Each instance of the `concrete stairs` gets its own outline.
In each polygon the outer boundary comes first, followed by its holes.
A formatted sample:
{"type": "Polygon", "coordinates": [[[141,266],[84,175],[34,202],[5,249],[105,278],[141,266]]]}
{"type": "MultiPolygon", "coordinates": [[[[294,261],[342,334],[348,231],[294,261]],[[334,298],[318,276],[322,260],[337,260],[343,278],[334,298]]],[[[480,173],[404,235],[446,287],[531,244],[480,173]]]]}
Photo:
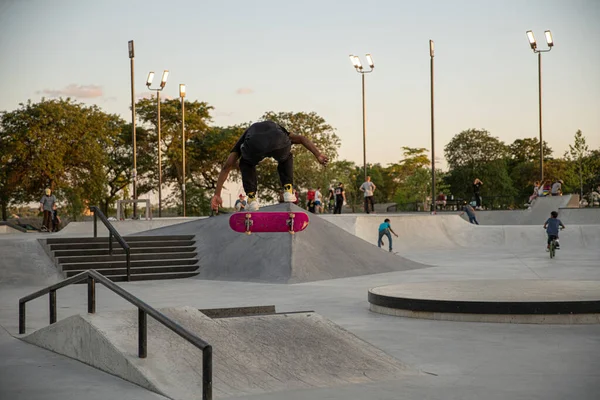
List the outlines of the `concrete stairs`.
{"type": "MultiPolygon", "coordinates": [[[[135,236],[123,237],[130,247],[131,281],[188,278],[199,274],[199,270],[194,235],[166,235],[162,236],[135,236]]],[[[48,252],[53,258],[55,263],[67,278],[89,269],[94,269],[114,281],[127,281],[126,257],[125,252],[113,237],[113,253],[109,256],[109,248],[108,237],[86,238],[79,238],[48,238],[45,245],[48,252]]]]}

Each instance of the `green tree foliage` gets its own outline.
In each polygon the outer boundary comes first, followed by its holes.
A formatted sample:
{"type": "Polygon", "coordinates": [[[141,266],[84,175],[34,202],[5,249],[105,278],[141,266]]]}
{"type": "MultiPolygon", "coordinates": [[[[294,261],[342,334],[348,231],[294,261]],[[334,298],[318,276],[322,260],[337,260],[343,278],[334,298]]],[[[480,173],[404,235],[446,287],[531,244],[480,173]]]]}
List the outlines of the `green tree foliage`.
{"type": "Polygon", "coordinates": [[[584,194],[584,185],[586,190],[590,190],[593,185],[594,172],[592,168],[592,160],[590,156],[591,153],[586,143],[586,140],[581,131],[578,129],[574,137],[574,144],[569,146],[569,150],[565,154],[565,158],[570,161],[571,165],[572,176],[575,176],[578,182],[574,182],[573,186],[578,187],[582,199],[584,194]]]}
{"type": "MultiPolygon", "coordinates": [[[[534,182],[539,181],[540,176],[539,163],[539,140],[536,138],[526,138],[522,139],[516,139],[509,147],[510,157],[508,161],[509,174],[517,194],[521,197],[526,197],[531,194],[534,182]]],[[[544,160],[551,160],[552,150],[544,140],[544,160]]]]}
{"type": "Polygon", "coordinates": [[[509,174],[507,162],[510,153],[509,147],[497,138],[490,135],[488,131],[482,130],[469,129],[458,134],[445,146],[445,157],[448,162],[450,171],[447,181],[451,188],[451,192],[456,196],[465,199],[470,199],[472,195],[472,183],[476,177],[484,182],[481,192],[482,196],[513,196],[515,192],[509,174]]]}
{"type": "MultiPolygon", "coordinates": [[[[38,103],[21,104],[17,110],[10,112],[3,112],[0,119],[2,142],[2,160],[7,162],[8,168],[0,174],[2,181],[0,200],[4,211],[8,203],[38,201],[45,187],[51,187],[57,196],[66,200],[73,219],[78,218],[79,203],[96,203],[102,198],[106,180],[107,149],[111,142],[111,138],[119,134],[123,121],[117,116],[104,113],[96,106],[86,106],[80,103],[76,103],[68,99],[47,100],[43,99],[38,103]]],[[[6,218],[5,211],[2,218],[6,218]]]]}

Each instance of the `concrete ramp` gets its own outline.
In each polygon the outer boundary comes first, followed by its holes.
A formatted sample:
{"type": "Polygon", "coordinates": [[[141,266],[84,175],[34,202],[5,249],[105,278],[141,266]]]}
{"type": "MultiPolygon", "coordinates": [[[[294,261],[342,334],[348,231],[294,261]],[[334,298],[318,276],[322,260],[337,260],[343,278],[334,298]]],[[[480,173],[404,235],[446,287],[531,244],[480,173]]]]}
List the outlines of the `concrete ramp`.
{"type": "MultiPolygon", "coordinates": [[[[374,247],[316,215],[310,214],[310,223],[306,230],[292,235],[285,233],[254,233],[250,235],[241,234],[231,230],[228,224],[229,215],[225,214],[210,218],[143,232],[144,235],[187,234],[196,234],[198,258],[201,266],[198,278],[205,279],[281,283],[297,283],[423,268],[427,266],[394,255],[374,247]]],[[[260,211],[305,211],[292,204],[280,204],[274,206],[264,207],[260,211]]]]}
{"type": "Polygon", "coordinates": [[[38,239],[47,237],[48,234],[24,233],[14,234],[0,235],[0,286],[7,285],[14,287],[17,285],[49,285],[57,282],[63,279],[62,275],[56,268],[45,252],[38,239]]]}
{"type": "MultiPolygon", "coordinates": [[[[212,319],[191,307],[162,309],[163,313],[213,345],[213,393],[215,398],[221,398],[287,390],[337,386],[352,383],[363,383],[397,379],[403,376],[418,374],[395,359],[315,313],[303,313],[212,319]]],[[[199,399],[201,391],[202,356],[200,351],[152,319],[148,318],[148,358],[142,359],[137,358],[137,310],[73,316],[25,337],[25,341],[71,357],[174,399],[199,399]]]]}
{"type": "Polygon", "coordinates": [[[535,199],[531,207],[525,210],[508,210],[486,211],[476,211],[478,222],[482,225],[537,225],[544,222],[550,215],[551,211],[558,211],[561,215],[560,208],[567,207],[572,197],[570,194],[563,196],[554,196],[540,197],[535,199]]]}

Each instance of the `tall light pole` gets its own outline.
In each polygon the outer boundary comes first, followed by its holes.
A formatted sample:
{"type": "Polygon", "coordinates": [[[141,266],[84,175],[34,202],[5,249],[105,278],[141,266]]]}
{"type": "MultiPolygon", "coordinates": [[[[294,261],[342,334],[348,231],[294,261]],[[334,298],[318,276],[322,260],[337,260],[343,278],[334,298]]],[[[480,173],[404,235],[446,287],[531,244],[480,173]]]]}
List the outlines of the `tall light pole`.
{"type": "Polygon", "coordinates": [[[181,186],[182,192],[183,217],[187,216],[186,215],[186,150],[185,121],[185,99],[186,91],[185,84],[179,84],[179,93],[181,100],[182,122],[182,188],[181,186]]]}
{"type": "Polygon", "coordinates": [[[168,78],[169,72],[168,70],[164,70],[159,88],[155,89],[150,88],[152,81],[154,77],[154,72],[149,72],[146,84],[149,90],[156,91],[157,97],[157,124],[158,146],[158,169],[159,183],[158,187],[159,205],[159,211],[158,216],[161,217],[162,205],[162,195],[161,191],[162,185],[162,161],[161,138],[161,115],[160,110],[161,108],[160,93],[164,88],[166,84],[168,78]]]}
{"type": "MultiPolygon", "coordinates": [[[[137,201],[137,174],[136,131],[136,119],[135,98],[134,75],[134,41],[130,40],[128,43],[128,49],[130,61],[131,89],[131,101],[132,119],[133,163],[132,177],[133,179],[133,199],[137,201]]],[[[134,200],[133,205],[133,218],[135,219],[137,215],[137,210],[136,203],[134,200]]]]}
{"type": "Polygon", "coordinates": [[[365,93],[365,73],[371,73],[374,69],[374,64],[372,59],[371,54],[366,54],[367,61],[370,68],[369,70],[364,70],[359,57],[354,55],[350,55],[351,61],[356,71],[361,74],[362,86],[362,110],[363,144],[363,154],[364,176],[364,180],[366,183],[367,177],[366,148],[366,116],[365,93]]]}
{"type": "Polygon", "coordinates": [[[544,165],[543,158],[544,154],[543,147],[542,124],[542,86],[541,53],[551,51],[554,45],[553,39],[550,31],[548,30],[545,31],[545,37],[548,45],[548,49],[542,50],[537,49],[537,44],[533,32],[530,30],[526,32],[530,45],[532,49],[538,56],[538,91],[539,113],[539,128],[540,162],[540,181],[543,185],[544,176],[543,165],[544,165]]]}
{"type": "Polygon", "coordinates": [[[435,148],[434,125],[434,42],[431,40],[429,40],[430,62],[430,86],[431,108],[431,157],[432,179],[431,211],[435,213],[436,195],[436,183],[435,160],[435,148]]]}

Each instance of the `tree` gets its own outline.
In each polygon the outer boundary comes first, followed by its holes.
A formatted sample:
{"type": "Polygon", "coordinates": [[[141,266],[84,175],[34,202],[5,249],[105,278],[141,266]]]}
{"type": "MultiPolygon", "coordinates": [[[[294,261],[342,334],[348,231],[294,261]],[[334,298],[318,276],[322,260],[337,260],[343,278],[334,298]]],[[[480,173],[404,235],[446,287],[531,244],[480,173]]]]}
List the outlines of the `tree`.
{"type": "MultiPolygon", "coordinates": [[[[533,183],[540,179],[539,160],[539,140],[536,138],[525,138],[523,139],[516,139],[513,143],[509,145],[510,158],[508,162],[509,175],[519,196],[524,197],[531,195],[533,183]]],[[[544,160],[551,160],[552,150],[544,140],[544,160]]]]}
{"type": "MultiPolygon", "coordinates": [[[[75,220],[80,214],[82,204],[96,203],[102,196],[106,181],[106,171],[107,153],[112,137],[119,134],[122,122],[118,116],[104,113],[96,106],[87,106],[67,99],[42,100],[38,103],[19,104],[20,108],[11,112],[3,112],[0,119],[1,143],[8,145],[1,150],[3,164],[5,160],[9,167],[0,174],[1,186],[0,200],[4,211],[9,203],[38,201],[44,188],[49,187],[61,198],[67,201],[67,210],[75,220]]],[[[3,210],[3,218],[7,217],[3,210]]]]}
{"type": "Polygon", "coordinates": [[[584,191],[584,184],[586,184],[595,176],[590,166],[591,159],[589,158],[590,152],[586,142],[586,140],[581,131],[578,129],[574,137],[574,144],[569,146],[569,151],[565,153],[565,158],[569,160],[572,164],[571,167],[574,173],[578,177],[581,200],[583,199],[584,191]]]}
{"type": "MultiPolygon", "coordinates": [[[[539,140],[536,138],[525,138],[523,139],[516,139],[513,143],[509,145],[509,151],[511,160],[516,164],[526,162],[539,162],[539,140]]],[[[548,145],[546,141],[544,141],[543,148],[544,160],[550,159],[553,151],[548,145]]]]}
{"type": "Polygon", "coordinates": [[[470,198],[473,180],[478,177],[485,183],[481,191],[483,196],[513,196],[515,192],[508,171],[507,160],[510,154],[508,146],[485,130],[470,129],[462,132],[455,136],[445,147],[445,157],[448,162],[450,170],[447,181],[450,185],[452,193],[457,196],[466,199],[470,198]]]}

